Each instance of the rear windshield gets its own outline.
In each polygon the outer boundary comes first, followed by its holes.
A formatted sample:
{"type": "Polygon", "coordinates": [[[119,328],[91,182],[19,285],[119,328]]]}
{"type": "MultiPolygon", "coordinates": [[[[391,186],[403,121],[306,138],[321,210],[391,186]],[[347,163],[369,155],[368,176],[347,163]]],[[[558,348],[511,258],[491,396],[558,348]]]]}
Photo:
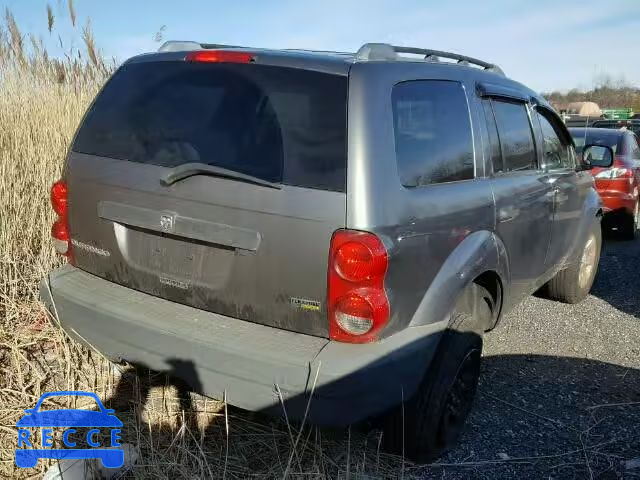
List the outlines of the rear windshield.
{"type": "Polygon", "coordinates": [[[298,69],[251,64],[204,64],[180,62],[146,62],[122,66],[105,86],[87,114],[74,142],[73,151],[88,154],[168,167],[195,162],[222,167],[273,182],[305,187],[344,192],[346,185],[346,135],[347,77],[298,69]]]}

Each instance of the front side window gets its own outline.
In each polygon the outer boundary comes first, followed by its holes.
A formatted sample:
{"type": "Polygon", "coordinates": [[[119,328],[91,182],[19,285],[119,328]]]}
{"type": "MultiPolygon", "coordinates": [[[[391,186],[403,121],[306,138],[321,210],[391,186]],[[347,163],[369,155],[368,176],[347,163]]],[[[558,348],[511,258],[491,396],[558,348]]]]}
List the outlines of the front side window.
{"type": "Polygon", "coordinates": [[[472,129],[465,92],[461,84],[453,81],[426,80],[404,82],[395,86],[392,92],[392,103],[396,157],[401,183],[406,187],[417,187],[431,184],[474,179],[474,159],[472,129]]]}
{"type": "Polygon", "coordinates": [[[555,127],[547,117],[541,111],[536,114],[540,124],[543,138],[543,168],[550,170],[554,169],[571,168],[572,162],[568,145],[563,142],[555,127]]]}
{"type": "Polygon", "coordinates": [[[526,105],[522,103],[518,103],[500,100],[493,100],[492,102],[501,146],[504,165],[502,171],[506,172],[528,170],[536,169],[535,150],[531,127],[527,111],[526,105]]]}

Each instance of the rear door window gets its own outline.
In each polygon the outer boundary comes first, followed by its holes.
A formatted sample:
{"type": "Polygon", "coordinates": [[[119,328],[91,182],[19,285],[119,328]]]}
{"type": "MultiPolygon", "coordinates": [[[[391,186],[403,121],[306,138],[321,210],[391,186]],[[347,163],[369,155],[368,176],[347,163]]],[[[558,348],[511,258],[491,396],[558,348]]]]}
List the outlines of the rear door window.
{"type": "Polygon", "coordinates": [[[432,184],[474,179],[474,156],[472,131],[466,96],[462,84],[452,81],[428,80],[401,82],[392,89],[392,100],[395,146],[398,169],[401,182],[405,187],[418,187],[432,184]]]}
{"type": "Polygon", "coordinates": [[[502,151],[503,162],[502,171],[507,172],[537,169],[534,141],[526,104],[493,99],[492,104],[502,151]]]}
{"type": "Polygon", "coordinates": [[[485,98],[482,102],[488,132],[491,162],[493,167],[493,172],[500,172],[504,170],[502,156],[497,128],[491,104],[491,100],[485,98]]]}
{"type": "Polygon", "coordinates": [[[218,166],[278,183],[344,192],[346,188],[346,141],[347,77],[298,69],[252,64],[211,64],[176,62],[145,62],[125,65],[118,70],[94,102],[77,134],[73,147],[76,152],[168,167],[195,162],[218,166]]]}

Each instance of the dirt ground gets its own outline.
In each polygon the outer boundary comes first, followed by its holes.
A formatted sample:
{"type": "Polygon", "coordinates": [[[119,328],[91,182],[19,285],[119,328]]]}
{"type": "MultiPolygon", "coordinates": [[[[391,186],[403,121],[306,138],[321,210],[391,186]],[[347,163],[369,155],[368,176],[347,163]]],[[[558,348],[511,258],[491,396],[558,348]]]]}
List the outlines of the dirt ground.
{"type": "Polygon", "coordinates": [[[532,297],[503,319],[502,323],[485,338],[485,355],[479,392],[466,432],[456,448],[441,459],[439,463],[457,463],[455,466],[425,469],[428,477],[496,479],[507,478],[530,479],[589,479],[640,478],[640,241],[627,242],[605,239],[599,271],[591,296],[580,304],[572,306],[532,297]]]}

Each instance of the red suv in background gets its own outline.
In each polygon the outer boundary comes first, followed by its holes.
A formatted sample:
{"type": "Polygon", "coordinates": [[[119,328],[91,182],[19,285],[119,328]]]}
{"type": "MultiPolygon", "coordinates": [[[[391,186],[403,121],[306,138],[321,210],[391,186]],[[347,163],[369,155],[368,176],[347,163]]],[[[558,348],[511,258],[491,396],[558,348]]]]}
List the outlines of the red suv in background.
{"type": "Polygon", "coordinates": [[[608,167],[600,166],[596,162],[591,172],[594,177],[597,190],[601,197],[605,208],[605,215],[602,226],[617,230],[624,238],[631,239],[635,238],[638,229],[639,213],[640,157],[640,143],[637,136],[631,131],[624,129],[616,130],[605,128],[569,128],[579,155],[585,145],[602,145],[610,147],[614,154],[613,163],[608,167]]]}

